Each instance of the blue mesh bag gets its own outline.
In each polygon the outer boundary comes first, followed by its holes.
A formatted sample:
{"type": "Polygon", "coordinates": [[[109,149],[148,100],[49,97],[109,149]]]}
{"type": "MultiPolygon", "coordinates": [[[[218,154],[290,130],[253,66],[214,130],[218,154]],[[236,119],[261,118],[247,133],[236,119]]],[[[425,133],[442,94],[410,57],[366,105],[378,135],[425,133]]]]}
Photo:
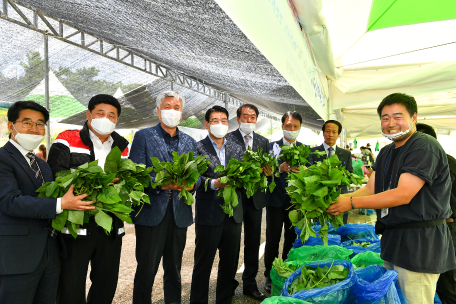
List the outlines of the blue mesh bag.
{"type": "Polygon", "coordinates": [[[389,270],[377,265],[372,265],[367,267],[359,268],[355,270],[354,283],[350,291],[350,303],[361,304],[375,303],[376,304],[408,304],[397,282],[398,278],[398,273],[394,270],[389,270]]]}
{"type": "Polygon", "coordinates": [[[370,216],[376,211],[373,209],[359,209],[359,214],[365,215],[367,213],[368,216],[370,216]]]}
{"type": "Polygon", "coordinates": [[[291,285],[294,279],[301,275],[301,268],[297,269],[286,281],[282,290],[281,295],[287,297],[291,297],[307,301],[311,303],[328,304],[348,304],[350,299],[350,290],[354,282],[354,269],[351,262],[343,260],[337,260],[335,261],[325,261],[308,263],[306,266],[316,267],[319,266],[321,267],[335,265],[342,265],[350,270],[347,277],[342,281],[333,285],[317,288],[307,289],[296,292],[290,295],[288,291],[289,286],[291,285]]]}
{"type": "Polygon", "coordinates": [[[378,239],[378,237],[375,233],[375,227],[374,225],[364,224],[345,224],[347,225],[341,226],[337,229],[337,233],[341,236],[341,241],[343,242],[347,241],[361,238],[378,239]]]}

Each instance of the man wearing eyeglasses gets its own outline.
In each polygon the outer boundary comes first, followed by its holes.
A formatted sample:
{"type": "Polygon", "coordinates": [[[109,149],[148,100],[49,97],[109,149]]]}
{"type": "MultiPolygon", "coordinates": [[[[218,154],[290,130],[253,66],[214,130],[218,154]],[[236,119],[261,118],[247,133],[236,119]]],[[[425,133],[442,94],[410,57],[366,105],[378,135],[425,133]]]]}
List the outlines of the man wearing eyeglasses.
{"type": "Polygon", "coordinates": [[[242,161],[243,153],[243,147],[236,142],[230,141],[225,137],[228,130],[228,112],[224,107],[214,106],[205,113],[205,127],[210,135],[197,143],[197,154],[202,155],[207,155],[210,162],[208,169],[201,177],[201,183],[196,193],[195,210],[195,230],[196,236],[195,243],[194,264],[191,289],[190,303],[208,303],[209,281],[214,259],[218,248],[220,257],[217,277],[216,298],[216,303],[231,303],[232,297],[232,285],[237,269],[237,258],[239,253],[242,223],[242,208],[241,191],[237,189],[238,205],[233,210],[233,216],[229,217],[221,208],[224,203],[223,198],[217,196],[221,188],[229,187],[229,184],[221,183],[218,174],[213,171],[219,165],[226,166],[232,157],[242,161]],[[206,187],[206,179],[208,184],[206,187]]]}
{"type": "MultiPolygon", "coordinates": [[[[110,235],[106,235],[103,228],[97,226],[93,217],[77,231],[78,235],[76,240],[70,235],[67,228],[62,229],[68,255],[67,259],[62,260],[62,266],[61,277],[59,281],[58,304],[75,304],[86,303],[86,281],[89,262],[91,266],[90,278],[92,282],[87,298],[87,303],[106,304],[111,303],[116,292],[122,242],[122,237],[125,233],[123,222],[113,215],[113,229],[110,235]]],[[[103,168],[108,154],[112,148],[117,147],[122,151],[122,158],[128,157],[128,141],[113,130],[118,122],[121,111],[121,106],[117,99],[109,95],[101,94],[91,98],[86,113],[87,120],[81,130],[68,130],[59,134],[50,149],[48,161],[54,175],[60,171],[78,168],[82,164],[98,160],[98,165],[103,168]]]]}
{"type": "Polygon", "coordinates": [[[51,226],[51,220],[64,209],[73,210],[91,210],[92,201],[82,201],[86,194],[75,197],[72,192],[73,185],[62,198],[38,198],[36,190],[46,182],[53,182],[52,171],[47,163],[37,157],[33,152],[45,137],[45,125],[49,118],[49,113],[45,108],[35,102],[27,101],[20,101],[13,104],[8,111],[8,129],[12,137],[0,150],[0,303],[14,303],[29,304],[36,303],[55,304],[60,270],[59,239],[57,233],[51,226]]]}

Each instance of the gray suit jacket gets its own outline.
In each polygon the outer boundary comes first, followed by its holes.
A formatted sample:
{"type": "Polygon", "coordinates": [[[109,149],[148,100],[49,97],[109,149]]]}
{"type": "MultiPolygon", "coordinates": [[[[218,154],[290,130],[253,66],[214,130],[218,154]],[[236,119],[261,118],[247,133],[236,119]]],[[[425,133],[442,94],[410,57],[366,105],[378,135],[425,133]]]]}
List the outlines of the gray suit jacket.
{"type": "MultiPolygon", "coordinates": [[[[258,151],[258,148],[262,148],[264,153],[268,153],[270,148],[269,140],[262,136],[254,132],[253,133],[253,139],[252,150],[256,152],[258,151]]],[[[257,191],[253,196],[253,202],[256,209],[259,210],[266,206],[265,202],[266,196],[265,192],[257,191]]],[[[245,150],[245,143],[241,133],[239,129],[234,131],[227,134],[227,140],[236,141],[242,148],[244,154],[245,150]]]]}
{"type": "MultiPolygon", "coordinates": [[[[144,163],[148,167],[152,167],[151,156],[157,157],[160,161],[173,162],[171,151],[168,151],[167,146],[161,132],[159,124],[158,125],[138,131],[135,135],[131,148],[130,159],[136,163],[144,163]]],[[[131,216],[134,224],[149,226],[157,226],[164,218],[168,205],[170,190],[161,190],[158,186],[155,190],[150,186],[144,191],[149,195],[150,201],[150,205],[146,203],[139,213],[140,207],[135,208],[131,216]]],[[[173,208],[176,225],[181,228],[189,226],[193,224],[193,218],[191,206],[186,205],[183,199],[178,199],[179,191],[173,191],[173,208]]],[[[178,145],[178,155],[192,151],[196,151],[196,142],[193,138],[182,132],[178,131],[179,140],[178,145]]],[[[155,173],[153,170],[150,174],[153,182],[155,180],[155,173]]],[[[194,188],[198,188],[200,181],[199,178],[194,188]]]]}
{"type": "MultiPolygon", "coordinates": [[[[1,183],[0,190],[0,275],[23,274],[29,273],[36,269],[43,255],[48,235],[49,219],[55,218],[57,200],[53,198],[38,198],[36,191],[41,185],[30,166],[24,157],[12,143],[8,142],[0,150],[0,179],[1,183]]],[[[53,181],[52,171],[47,163],[40,159],[36,158],[44,179],[47,183],[53,181]]]]}

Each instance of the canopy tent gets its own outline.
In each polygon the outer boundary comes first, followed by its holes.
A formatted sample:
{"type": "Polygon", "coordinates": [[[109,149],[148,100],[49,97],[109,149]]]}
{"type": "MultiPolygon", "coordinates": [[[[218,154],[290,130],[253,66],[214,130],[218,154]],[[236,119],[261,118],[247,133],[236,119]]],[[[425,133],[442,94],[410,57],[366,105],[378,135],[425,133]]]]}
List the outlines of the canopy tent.
{"type": "MultiPolygon", "coordinates": [[[[188,108],[184,109],[185,119],[198,120],[200,129],[203,122],[201,113],[213,104],[227,105],[236,108],[242,103],[253,103],[259,107],[264,118],[278,120],[286,110],[297,110],[303,117],[303,126],[318,130],[322,123],[320,117],[256,48],[227,16],[214,1],[128,1],[115,0],[106,3],[92,0],[64,1],[46,1],[24,0],[11,2],[5,0],[0,18],[0,34],[2,58],[0,62],[0,83],[5,84],[8,89],[1,93],[0,99],[7,101],[20,100],[43,79],[23,80],[24,70],[32,72],[42,68],[41,63],[33,64],[25,60],[31,51],[38,51],[43,58],[42,34],[46,33],[49,37],[58,39],[49,39],[49,63],[56,76],[79,102],[86,106],[94,91],[92,82],[109,82],[109,88],[98,92],[112,94],[120,87],[128,104],[121,127],[130,128],[144,127],[154,123],[151,101],[156,96],[158,88],[180,90],[180,86],[194,92],[203,93],[201,97],[189,96],[188,108]],[[99,72],[91,78],[90,86],[80,79],[95,71],[99,72]],[[11,85],[12,80],[20,78],[23,82],[11,85]],[[33,35],[31,29],[39,33],[37,37],[28,38],[33,35]],[[78,83],[74,83],[75,76],[79,76],[78,83]],[[167,81],[157,83],[158,78],[167,81]],[[116,80],[121,83],[114,85],[116,80]]],[[[82,112],[62,121],[68,123],[80,122],[82,112]]]]}
{"type": "Polygon", "coordinates": [[[421,1],[411,0],[323,0],[319,1],[293,0],[305,32],[309,36],[314,54],[324,54],[317,57],[317,63],[331,80],[330,106],[348,132],[348,137],[374,137],[380,135],[379,120],[376,109],[380,101],[390,93],[401,92],[414,96],[418,103],[418,119],[438,129],[440,133],[456,129],[456,101],[454,97],[456,92],[456,42],[453,34],[456,30],[456,2],[452,0],[421,1]],[[310,10],[314,18],[307,18],[310,10]]]}

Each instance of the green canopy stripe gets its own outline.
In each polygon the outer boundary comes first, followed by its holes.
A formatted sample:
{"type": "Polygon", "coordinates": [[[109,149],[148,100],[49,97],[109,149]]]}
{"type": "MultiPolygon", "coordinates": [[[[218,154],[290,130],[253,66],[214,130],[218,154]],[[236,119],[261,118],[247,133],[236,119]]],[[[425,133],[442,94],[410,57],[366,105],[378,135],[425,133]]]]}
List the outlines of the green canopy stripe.
{"type": "Polygon", "coordinates": [[[430,22],[449,20],[456,19],[456,1],[452,0],[435,0],[431,1],[425,0],[373,0],[367,28],[368,31],[399,26],[416,24],[430,22]]]}

